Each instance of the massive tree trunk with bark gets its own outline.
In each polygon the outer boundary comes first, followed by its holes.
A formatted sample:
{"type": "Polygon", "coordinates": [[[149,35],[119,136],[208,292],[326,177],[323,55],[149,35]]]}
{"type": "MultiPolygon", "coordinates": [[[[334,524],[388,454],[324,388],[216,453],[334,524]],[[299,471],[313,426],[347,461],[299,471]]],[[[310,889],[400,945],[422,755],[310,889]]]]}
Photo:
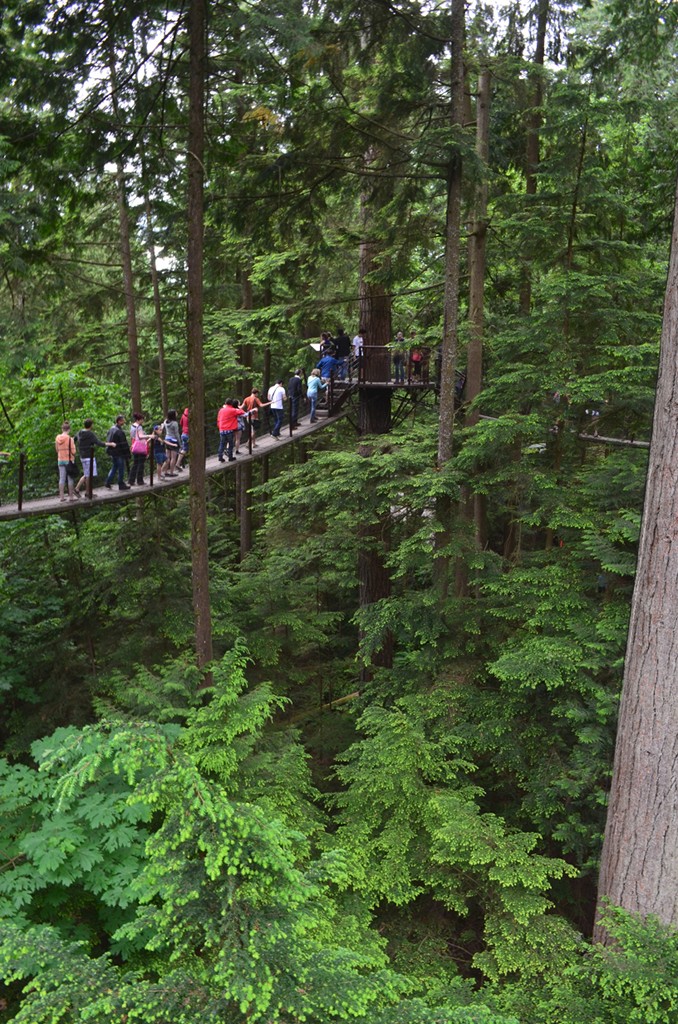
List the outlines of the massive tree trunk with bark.
{"type": "MultiPolygon", "coordinates": [[[[364,156],[365,171],[361,193],[361,237],[359,260],[359,291],[360,325],[364,331],[364,344],[371,347],[383,346],[383,353],[370,352],[370,361],[378,380],[388,378],[390,371],[391,311],[391,296],[384,282],[389,258],[385,252],[384,242],[375,226],[375,214],[393,195],[392,179],[379,173],[382,153],[373,145],[364,156]]],[[[382,516],[373,524],[357,523],[358,534],[361,540],[358,557],[359,605],[364,608],[391,595],[391,579],[385,560],[390,534],[390,516],[382,516]]],[[[387,388],[363,388],[359,390],[358,407],[359,430],[361,434],[386,434],[391,429],[391,394],[387,388]]],[[[371,666],[391,667],[393,657],[393,638],[389,633],[383,637],[383,647],[372,655],[371,666]]],[[[379,458],[378,450],[370,445],[360,445],[359,454],[365,458],[379,458]]],[[[371,677],[371,668],[365,668],[362,674],[363,681],[371,677]]]]}
{"type": "MultiPolygon", "coordinates": [[[[204,127],[206,0],[191,0],[189,11],[190,56],[188,166],[187,327],[187,364],[191,433],[190,511],[191,529],[192,579],[196,655],[198,667],[204,668],[213,658],[212,640],[206,500],[204,367],[203,362],[203,319],[204,127]]],[[[212,681],[206,675],[205,685],[212,681]]]]}
{"type": "MultiPolygon", "coordinates": [[[[637,571],[631,613],[613,775],[599,881],[598,913],[605,900],[641,916],[653,915],[669,925],[678,927],[678,646],[676,580],[678,576],[678,322],[678,197],[677,193],[668,281],[666,291],[659,371],[637,571]]],[[[598,919],[594,937],[605,942],[607,937],[598,919]]]]}
{"type": "Polygon", "coordinates": [[[359,311],[360,325],[365,329],[364,341],[367,346],[388,346],[391,340],[391,296],[383,281],[389,270],[389,256],[385,253],[382,239],[375,236],[375,213],[392,198],[393,191],[392,180],[380,174],[380,154],[376,146],[372,146],[364,156],[365,173],[363,177],[361,193],[361,230],[359,280],[359,311]]]}

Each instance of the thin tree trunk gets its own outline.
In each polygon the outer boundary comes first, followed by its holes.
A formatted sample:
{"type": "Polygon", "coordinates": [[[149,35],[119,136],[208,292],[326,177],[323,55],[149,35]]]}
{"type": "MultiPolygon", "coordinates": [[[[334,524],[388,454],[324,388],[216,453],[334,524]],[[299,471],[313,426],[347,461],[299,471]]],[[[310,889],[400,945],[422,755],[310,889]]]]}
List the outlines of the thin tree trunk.
{"type": "MultiPolygon", "coordinates": [[[[459,280],[461,257],[461,226],[462,162],[460,147],[455,147],[448,166],[447,179],[447,206],[446,210],[443,327],[441,355],[438,448],[437,455],[438,468],[442,469],[452,458],[455,405],[455,373],[458,332],[459,280]]],[[[464,75],[463,52],[465,15],[464,0],[451,0],[451,71],[450,82],[452,130],[459,133],[462,129],[464,104],[464,75]]],[[[453,503],[450,495],[441,495],[436,501],[436,516],[443,530],[436,534],[436,552],[434,572],[440,596],[444,599],[448,593],[449,559],[443,552],[450,540],[453,503]]]]}
{"type": "MultiPolygon", "coordinates": [[[[241,310],[253,310],[253,290],[248,268],[241,265],[239,275],[241,290],[241,310]]],[[[249,342],[238,346],[239,362],[250,371],[253,364],[253,357],[252,346],[249,342]]],[[[252,386],[252,376],[250,372],[237,382],[238,397],[243,398],[250,393],[252,386]]]]}
{"type": "MultiPolygon", "coordinates": [[[[120,248],[126,311],[129,373],[130,379],[130,394],[134,412],[142,412],[137,325],[130,236],[129,217],[125,180],[124,162],[120,155],[116,159],[116,186],[119,223],[120,248]]],[[[109,66],[112,104],[116,122],[120,126],[121,120],[117,95],[117,83],[114,46],[111,36],[109,55],[109,66]]]]}
{"type": "Polygon", "coordinates": [[[144,184],[144,202],[146,218],[149,261],[154,303],[154,311],[158,357],[158,380],[160,391],[162,411],[166,414],[170,406],[168,394],[164,346],[164,331],[160,290],[152,223],[152,211],[148,190],[144,184]]]}
{"type": "MultiPolygon", "coordinates": [[[[643,917],[652,914],[668,925],[678,926],[678,781],[678,633],[676,629],[678,561],[676,523],[678,519],[678,196],[677,192],[670,264],[665,299],[658,382],[636,577],[632,605],[612,783],[599,879],[598,916],[605,900],[643,917]]],[[[608,938],[598,919],[593,938],[603,942],[608,938]]]]}
{"type": "MultiPolygon", "coordinates": [[[[454,392],[458,329],[459,281],[461,254],[460,240],[461,226],[462,159],[460,148],[455,147],[448,167],[447,178],[447,205],[446,209],[443,326],[443,336],[441,358],[440,407],[438,446],[438,464],[440,468],[453,457],[454,392]]],[[[464,0],[452,0],[451,9],[452,22],[451,37],[451,123],[454,131],[461,131],[463,118],[464,86],[463,48],[464,30],[464,0]]]]}
{"type": "MultiPolygon", "coordinates": [[[[484,286],[485,282],[488,190],[487,180],[484,176],[477,189],[469,238],[469,341],[467,353],[466,399],[471,402],[477,398],[482,388],[484,316],[484,286]]],[[[476,155],[486,167],[489,159],[489,122],[491,75],[489,71],[484,71],[479,75],[476,111],[476,155]]],[[[466,421],[469,426],[477,424],[479,413],[474,410],[469,413],[466,421]]]]}
{"type": "MultiPolygon", "coordinates": [[[[204,215],[204,110],[206,55],[206,0],[191,0],[189,8],[190,66],[188,160],[187,335],[187,360],[189,407],[193,428],[191,432],[191,470],[189,479],[193,599],[196,657],[199,668],[207,668],[213,657],[210,600],[205,465],[206,447],[203,427],[205,416],[203,353],[203,237],[204,215]]],[[[204,686],[211,685],[211,676],[206,672],[204,686]]]]}
{"type": "MultiPolygon", "coordinates": [[[[540,161],[540,132],[542,121],[541,109],[544,96],[543,75],[546,35],[549,11],[549,0],[538,0],[535,55],[533,63],[536,69],[530,77],[533,88],[527,120],[525,172],[527,204],[537,193],[537,177],[540,161]]],[[[517,520],[518,512],[516,503],[510,511],[511,517],[506,530],[503,553],[507,560],[517,561],[520,556],[521,528],[517,520]]],[[[519,310],[523,316],[528,317],[531,311],[532,289],[532,268],[528,255],[522,267],[519,295],[519,310]]],[[[513,460],[517,467],[521,457],[519,444],[514,447],[513,460]]]]}
{"type": "MultiPolygon", "coordinates": [[[[541,109],[544,95],[542,69],[544,64],[546,32],[548,23],[549,0],[539,0],[537,15],[537,29],[534,62],[537,68],[536,72],[532,75],[533,91],[531,95],[527,126],[525,175],[526,183],[525,193],[529,198],[537,194],[537,176],[540,160],[540,132],[542,120],[541,109]]],[[[526,316],[530,314],[532,289],[531,270],[529,263],[525,263],[522,270],[519,303],[521,313],[526,316]]]]}

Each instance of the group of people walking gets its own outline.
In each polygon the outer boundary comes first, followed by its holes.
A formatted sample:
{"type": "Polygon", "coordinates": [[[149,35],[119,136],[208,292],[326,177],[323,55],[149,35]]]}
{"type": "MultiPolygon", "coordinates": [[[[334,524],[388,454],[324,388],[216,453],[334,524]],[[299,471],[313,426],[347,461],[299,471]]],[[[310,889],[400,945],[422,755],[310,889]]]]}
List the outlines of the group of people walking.
{"type": "MultiPolygon", "coordinates": [[[[351,356],[353,361],[353,368],[358,367],[364,354],[366,333],[363,327],[359,328],[357,333],[351,341],[343,327],[339,327],[334,337],[325,331],[321,333],[319,351],[320,357],[317,366],[323,379],[335,378],[339,380],[345,380],[349,371],[351,356]]],[[[409,339],[405,338],[403,331],[399,330],[390,346],[379,347],[379,351],[389,349],[392,366],[391,380],[395,383],[403,385],[407,381],[428,381],[430,350],[427,346],[420,346],[416,339],[416,331],[411,332],[409,339]]]]}
{"type": "MultiPolygon", "coordinates": [[[[81,496],[92,497],[91,480],[97,475],[96,448],[106,449],[113,462],[103,485],[110,490],[116,481],[120,491],[145,484],[144,473],[147,459],[152,455],[160,480],[178,475],[184,468],[183,463],[189,448],[189,408],[180,417],[173,408],[168,411],[163,422],[154,424],[150,432],[146,433],[144,413],[135,413],[128,432],[124,415],[117,416],[104,441],[100,440],[92,429],[93,419],[85,419],[82,428],[75,437],[71,436],[71,424],[66,420],[55,440],[59,480],[59,498],[60,502],[80,500],[81,496]],[[82,472],[77,469],[76,454],[81,462],[82,472]]],[[[302,369],[295,370],[286,387],[281,377],[268,389],[267,401],[263,402],[256,386],[241,403],[231,398],[224,403],[217,415],[219,437],[218,462],[235,461],[244,435],[256,448],[261,409],[269,408],[273,418],[271,436],[279,440],[284,418],[285,404],[289,398],[290,430],[298,429],[305,392],[310,423],[316,422],[318,404],[333,377],[345,380],[350,357],[358,364],[363,355],[365,332],[361,326],[352,341],[342,326],[333,335],[322,331],[319,361],[305,381],[302,369]]],[[[424,379],[428,369],[428,350],[414,344],[414,331],[408,344],[401,330],[390,347],[395,383],[404,383],[406,370],[409,378],[424,379]]]]}
{"type": "Polygon", "coordinates": [[[145,417],[143,413],[135,413],[128,433],[125,428],[126,421],[124,415],[118,415],[103,442],[92,429],[92,418],[85,419],[82,428],[75,437],[71,436],[71,423],[64,420],[60,433],[55,439],[59,480],[59,498],[61,502],[79,500],[84,492],[86,499],[94,497],[91,484],[97,473],[96,448],[104,448],[112,458],[112,464],[103,485],[110,490],[117,479],[118,490],[127,490],[134,486],[145,485],[144,470],[147,459],[151,454],[157,467],[159,479],[177,476],[183,469],[183,462],[189,451],[189,408],[179,418],[175,409],[169,409],[164,422],[154,424],[149,434],[144,427],[145,417]],[[76,453],[80,460],[82,473],[77,470],[76,453]]]}
{"type": "MultiPolygon", "coordinates": [[[[290,378],[286,389],[283,378],[277,379],[267,391],[267,401],[261,400],[259,388],[254,387],[249,395],[240,403],[234,398],[228,398],[217,414],[217,427],[219,434],[218,458],[220,462],[236,460],[242,441],[250,441],[253,449],[257,446],[257,434],[261,425],[260,410],[269,409],[272,416],[271,436],[278,441],[284,420],[285,404],[289,399],[290,428],[295,431],[300,425],[301,409],[304,396],[303,370],[298,368],[290,378]]],[[[311,424],[317,421],[317,405],[319,397],[328,387],[328,380],[323,380],[320,369],[314,367],[306,382],[305,393],[309,407],[311,424]]]]}

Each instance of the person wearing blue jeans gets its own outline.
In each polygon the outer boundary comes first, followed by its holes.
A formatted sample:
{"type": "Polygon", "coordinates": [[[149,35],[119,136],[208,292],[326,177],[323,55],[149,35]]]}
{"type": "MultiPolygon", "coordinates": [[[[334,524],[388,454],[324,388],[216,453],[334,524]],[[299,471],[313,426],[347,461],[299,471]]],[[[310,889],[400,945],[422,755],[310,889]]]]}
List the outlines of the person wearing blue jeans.
{"type": "Polygon", "coordinates": [[[307,382],[307,397],[310,403],[310,423],[316,422],[316,409],[319,393],[327,389],[328,383],[321,380],[321,371],[317,368],[313,368],[307,382]]]}
{"type": "Polygon", "coordinates": [[[271,433],[272,437],[279,439],[281,427],[282,427],[284,414],[284,403],[287,397],[282,380],[278,380],[269,390],[268,397],[271,403],[271,410],[274,416],[274,424],[271,433]]]}
{"type": "Polygon", "coordinates": [[[217,421],[220,437],[218,452],[218,462],[224,462],[224,451],[227,450],[228,461],[236,461],[233,453],[238,416],[244,414],[245,410],[241,409],[235,399],[228,399],[219,411],[217,421]]]}
{"type": "Polygon", "coordinates": [[[126,434],[123,428],[125,421],[124,416],[119,415],[107,435],[107,441],[115,443],[115,448],[111,450],[112,465],[105,482],[105,487],[110,489],[117,474],[119,490],[125,490],[130,489],[124,479],[130,457],[130,450],[126,434]]]}
{"type": "Polygon", "coordinates": [[[220,440],[217,455],[220,462],[224,462],[224,452],[227,452],[228,461],[233,461],[234,457],[233,454],[235,435],[235,431],[231,430],[226,431],[220,431],[220,440]]]}

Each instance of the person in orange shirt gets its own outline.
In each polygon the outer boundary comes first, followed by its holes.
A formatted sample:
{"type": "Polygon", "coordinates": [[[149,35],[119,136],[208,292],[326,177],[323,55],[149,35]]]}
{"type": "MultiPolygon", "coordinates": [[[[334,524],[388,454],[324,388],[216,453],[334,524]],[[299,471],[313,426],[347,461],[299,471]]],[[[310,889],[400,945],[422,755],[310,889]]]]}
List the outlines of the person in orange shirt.
{"type": "Polygon", "coordinates": [[[259,419],[258,410],[269,405],[270,402],[265,403],[260,400],[259,395],[259,389],[253,388],[251,394],[242,401],[242,408],[249,413],[249,428],[252,440],[252,448],[256,447],[256,432],[259,427],[259,419]]]}
{"type": "Polygon", "coordinates": [[[61,433],[55,437],[55,447],[57,455],[57,461],[59,476],[59,499],[62,503],[67,500],[64,493],[66,482],[68,486],[69,500],[74,501],[80,498],[80,494],[74,491],[74,478],[68,474],[69,463],[75,465],[75,456],[76,452],[74,439],[70,435],[70,423],[66,421],[62,424],[61,433]]]}

